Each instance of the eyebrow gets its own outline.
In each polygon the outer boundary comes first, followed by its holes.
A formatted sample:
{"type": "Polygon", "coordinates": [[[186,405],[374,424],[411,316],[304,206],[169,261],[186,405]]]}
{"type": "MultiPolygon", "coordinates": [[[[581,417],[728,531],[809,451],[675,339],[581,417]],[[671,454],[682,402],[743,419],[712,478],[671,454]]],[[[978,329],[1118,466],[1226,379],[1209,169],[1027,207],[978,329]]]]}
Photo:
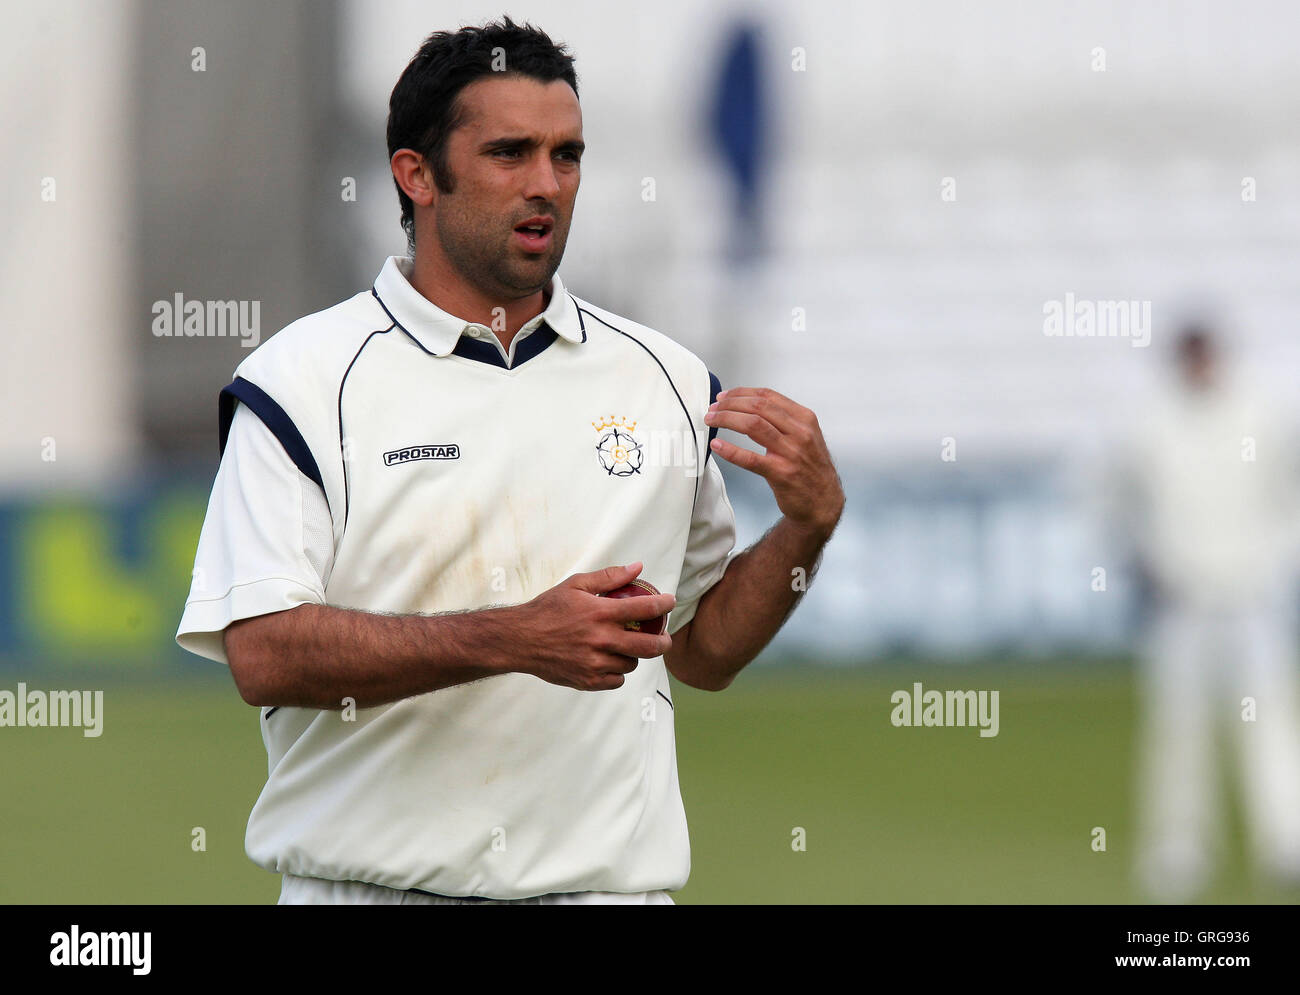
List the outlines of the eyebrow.
{"type": "MultiPolygon", "coordinates": [[[[504,137],[486,141],[480,145],[480,151],[488,151],[505,148],[532,148],[540,144],[537,140],[527,137],[504,137]]],[[[557,150],[583,152],[585,148],[585,142],[575,139],[557,145],[557,150]]]]}

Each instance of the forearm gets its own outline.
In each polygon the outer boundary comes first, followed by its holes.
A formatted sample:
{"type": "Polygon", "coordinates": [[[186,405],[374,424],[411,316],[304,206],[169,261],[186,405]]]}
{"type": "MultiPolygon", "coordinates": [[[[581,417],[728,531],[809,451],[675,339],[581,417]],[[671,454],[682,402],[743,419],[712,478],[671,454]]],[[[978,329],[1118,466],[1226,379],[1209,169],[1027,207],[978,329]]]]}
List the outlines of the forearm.
{"type": "Polygon", "coordinates": [[[739,671],[752,661],[778,632],[810,584],[830,532],[799,527],[783,516],[760,540],[730,563],[722,578],[704,595],[688,628],[686,642],[675,662],[674,674],[694,687],[720,690],[729,685],[739,671]]]}
{"type": "Polygon", "coordinates": [[[511,660],[512,609],[504,608],[429,616],[378,614],[313,604],[237,622],[225,629],[224,640],[233,675],[242,695],[249,704],[339,709],[348,697],[359,707],[370,707],[508,672],[511,660]]]}

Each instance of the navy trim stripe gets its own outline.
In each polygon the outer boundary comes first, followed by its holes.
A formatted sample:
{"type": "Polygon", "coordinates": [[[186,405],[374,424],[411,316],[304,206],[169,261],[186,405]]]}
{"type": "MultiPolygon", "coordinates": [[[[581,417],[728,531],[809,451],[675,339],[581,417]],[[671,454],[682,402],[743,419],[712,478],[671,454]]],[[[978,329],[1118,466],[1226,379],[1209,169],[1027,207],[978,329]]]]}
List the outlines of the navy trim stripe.
{"type": "Polygon", "coordinates": [[[553,343],[558,337],[558,333],[545,322],[516,346],[512,366],[516,367],[538,355],[553,343]]]}
{"type": "MultiPolygon", "coordinates": [[[[346,529],[350,507],[350,484],[344,443],[345,439],[342,406],[344,389],[350,372],[362,353],[370,342],[376,335],[385,334],[400,326],[394,318],[393,324],[386,328],[372,331],[363,342],[348,365],[340,382],[337,402],[340,456],[344,482],[344,525],[346,529]]],[[[387,309],[375,292],[376,299],[387,314],[387,309]]]]}
{"type": "MultiPolygon", "coordinates": [[[[691,431],[691,439],[696,439],[693,420],[675,384],[660,360],[650,348],[634,336],[618,328],[591,312],[586,312],[579,305],[579,315],[585,313],[614,331],[624,336],[639,345],[656,363],[663,373],[679,402],[685,415],[691,431]]],[[[698,500],[702,472],[697,478],[695,500],[698,500]]]]}
{"type": "Polygon", "coordinates": [[[672,702],[670,698],[661,691],[655,691],[659,696],[663,697],[666,702],[670,705],[670,709],[675,711],[675,707],[672,702]]]}
{"type": "MultiPolygon", "coordinates": [[[[538,355],[557,340],[558,334],[548,323],[544,324],[522,340],[515,350],[513,364],[508,365],[498,349],[490,343],[461,335],[451,354],[506,370],[514,369],[538,355]]],[[[398,321],[379,295],[376,288],[372,286],[372,294],[396,327],[400,330],[427,354],[431,356],[437,355],[428,349],[407,329],[398,321]]],[[[584,326],[583,331],[583,342],[587,340],[584,326]]]]}
{"type": "MultiPolygon", "coordinates": [[[[716,401],[717,396],[721,389],[720,379],[711,371],[709,371],[710,389],[710,395],[709,402],[711,406],[716,401]]],[[[704,464],[706,466],[712,451],[711,446],[712,441],[716,438],[718,431],[718,426],[713,426],[709,430],[704,459],[704,464]]]]}
{"type": "Polygon", "coordinates": [[[323,480],[317,464],[306,442],[292,420],[279,404],[257,385],[239,376],[219,394],[219,453],[224,454],[237,403],[242,403],[258,416],[281,444],[291,459],[302,473],[324,489],[323,480]]]}
{"type": "Polygon", "coordinates": [[[463,335],[458,339],[456,346],[450,354],[464,358],[502,369],[509,369],[508,365],[498,349],[486,342],[463,335]]]}
{"type": "Polygon", "coordinates": [[[582,317],[582,308],[577,304],[577,300],[569,293],[570,298],[578,312],[579,321],[582,334],[582,343],[587,342],[587,332],[585,326],[585,322],[582,317]]]}
{"type": "Polygon", "coordinates": [[[516,368],[538,355],[558,339],[558,335],[548,324],[544,324],[520,341],[515,350],[513,363],[508,365],[498,348],[488,342],[464,336],[460,338],[452,355],[508,370],[516,368]]]}
{"type": "Polygon", "coordinates": [[[398,321],[379,296],[376,289],[372,285],[372,294],[391,321],[390,327],[381,331],[390,331],[395,327],[401,331],[418,347],[429,356],[436,356],[436,354],[430,351],[403,326],[398,321]]]}

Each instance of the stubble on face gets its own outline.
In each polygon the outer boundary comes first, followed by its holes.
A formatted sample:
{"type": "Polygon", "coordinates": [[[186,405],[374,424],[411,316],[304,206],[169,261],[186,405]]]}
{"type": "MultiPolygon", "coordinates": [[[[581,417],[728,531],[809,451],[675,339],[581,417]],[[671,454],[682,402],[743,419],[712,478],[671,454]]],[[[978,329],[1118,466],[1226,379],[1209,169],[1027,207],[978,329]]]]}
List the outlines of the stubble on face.
{"type": "Polygon", "coordinates": [[[465,280],[489,298],[503,300],[521,299],[546,289],[558,268],[566,247],[577,183],[569,191],[563,183],[558,198],[531,197],[509,179],[509,172],[478,151],[481,140],[526,132],[547,136],[546,122],[555,122],[561,128],[571,117],[577,101],[568,85],[507,78],[487,80],[470,86],[460,95],[465,104],[461,126],[453,136],[457,154],[447,157],[454,192],[440,194],[434,205],[435,233],[443,254],[465,280]],[[516,246],[514,227],[532,216],[554,217],[550,244],[544,253],[525,253],[516,246]]]}
{"type": "Polygon", "coordinates": [[[464,197],[442,197],[435,214],[437,238],[443,253],[467,281],[490,297],[502,299],[520,299],[545,288],[560,265],[565,248],[570,221],[553,203],[534,202],[529,205],[530,214],[524,217],[488,215],[464,197]],[[552,215],[556,220],[548,251],[526,258],[513,250],[512,242],[514,225],[532,215],[552,215]]]}

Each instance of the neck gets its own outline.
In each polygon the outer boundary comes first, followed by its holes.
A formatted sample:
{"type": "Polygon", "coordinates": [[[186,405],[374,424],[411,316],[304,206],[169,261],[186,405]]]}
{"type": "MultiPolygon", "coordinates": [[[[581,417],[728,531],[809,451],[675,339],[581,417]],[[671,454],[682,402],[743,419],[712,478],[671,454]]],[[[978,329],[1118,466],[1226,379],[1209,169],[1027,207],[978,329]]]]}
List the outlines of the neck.
{"type": "Polygon", "coordinates": [[[524,324],[545,310],[550,301],[550,286],[521,298],[510,300],[495,298],[464,281],[441,253],[417,247],[410,284],[423,296],[442,310],[466,321],[481,324],[492,330],[507,351],[515,335],[524,324]]]}

